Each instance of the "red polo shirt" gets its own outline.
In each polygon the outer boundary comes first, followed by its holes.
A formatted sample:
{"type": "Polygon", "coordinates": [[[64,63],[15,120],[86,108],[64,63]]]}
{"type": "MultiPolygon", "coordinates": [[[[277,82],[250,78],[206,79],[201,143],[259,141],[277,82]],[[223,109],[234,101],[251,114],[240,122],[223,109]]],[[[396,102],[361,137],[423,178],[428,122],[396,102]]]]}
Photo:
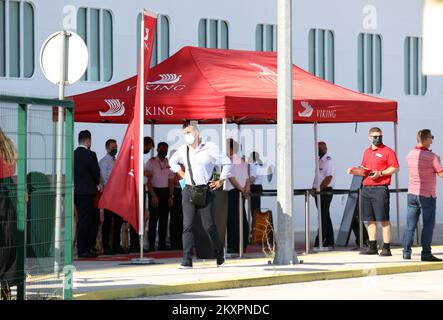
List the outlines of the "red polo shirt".
{"type": "MultiPolygon", "coordinates": [[[[362,161],[361,165],[367,168],[371,171],[382,171],[390,167],[398,168],[399,166],[397,158],[393,150],[390,148],[382,144],[373,150],[371,146],[365,150],[362,161]]],[[[375,180],[366,175],[363,181],[363,185],[367,186],[390,185],[391,181],[391,175],[384,175],[375,180]]]]}

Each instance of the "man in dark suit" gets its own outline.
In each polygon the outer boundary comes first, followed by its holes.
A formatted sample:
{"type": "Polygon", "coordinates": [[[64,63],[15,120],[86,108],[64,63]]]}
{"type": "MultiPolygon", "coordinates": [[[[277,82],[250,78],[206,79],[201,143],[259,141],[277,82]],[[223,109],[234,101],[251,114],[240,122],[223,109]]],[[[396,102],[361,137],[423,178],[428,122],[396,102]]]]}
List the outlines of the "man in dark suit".
{"type": "Polygon", "coordinates": [[[90,150],[91,144],[91,134],[88,130],[80,131],[78,138],[79,146],[74,152],[74,201],[78,211],[78,236],[77,241],[78,257],[84,258],[97,257],[95,246],[98,222],[98,213],[94,206],[94,201],[100,182],[100,171],[96,154],[90,150]]]}

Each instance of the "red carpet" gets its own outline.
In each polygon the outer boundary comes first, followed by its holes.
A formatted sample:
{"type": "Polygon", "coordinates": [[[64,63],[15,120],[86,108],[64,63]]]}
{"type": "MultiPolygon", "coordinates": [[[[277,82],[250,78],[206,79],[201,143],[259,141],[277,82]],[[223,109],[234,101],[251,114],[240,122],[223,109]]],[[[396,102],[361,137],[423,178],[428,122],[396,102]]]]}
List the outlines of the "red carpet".
{"type": "MultiPolygon", "coordinates": [[[[129,261],[140,256],[138,252],[125,255],[101,255],[96,258],[75,258],[74,261],[129,261]]],[[[180,251],[159,251],[144,253],[145,258],[163,259],[174,258],[178,258],[182,257],[183,253],[180,249],[180,251]]],[[[261,246],[257,245],[249,246],[246,248],[246,253],[255,253],[262,252],[261,246]]]]}

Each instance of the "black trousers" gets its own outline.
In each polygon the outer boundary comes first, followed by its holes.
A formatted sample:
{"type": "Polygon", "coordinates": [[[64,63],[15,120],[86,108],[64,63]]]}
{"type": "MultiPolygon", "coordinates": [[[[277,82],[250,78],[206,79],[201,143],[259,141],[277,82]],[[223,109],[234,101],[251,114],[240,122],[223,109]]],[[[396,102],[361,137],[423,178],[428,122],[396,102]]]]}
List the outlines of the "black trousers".
{"type": "Polygon", "coordinates": [[[99,216],[98,209],[94,207],[95,195],[75,195],[74,200],[76,206],[78,210],[78,219],[77,228],[78,232],[77,239],[77,249],[79,255],[86,253],[91,250],[95,248],[97,232],[98,228],[99,216]]]}
{"type": "MultiPolygon", "coordinates": [[[[228,192],[228,210],[227,233],[227,247],[229,253],[239,253],[239,200],[240,193],[237,189],[233,189],[228,192]]],[[[246,216],[245,204],[244,199],[242,199],[243,213],[243,249],[245,250],[248,243],[249,235],[249,227],[246,216]]]]}
{"type": "Polygon", "coordinates": [[[223,250],[223,244],[220,240],[214,217],[215,213],[214,203],[215,195],[213,191],[209,188],[207,195],[207,203],[205,207],[197,207],[190,202],[191,193],[190,186],[186,186],[183,192],[182,202],[183,212],[183,254],[185,259],[191,259],[193,254],[194,237],[192,228],[194,219],[197,212],[200,214],[203,227],[209,237],[211,245],[214,251],[218,252],[223,250]]]}
{"type": "Polygon", "coordinates": [[[109,239],[111,230],[113,231],[113,240],[112,249],[115,251],[119,251],[121,247],[120,243],[121,239],[121,229],[123,221],[123,218],[109,210],[105,210],[105,217],[102,227],[102,234],[103,250],[110,250],[110,243],[109,239]],[[114,224],[112,228],[112,221],[114,218],[114,224]]]}
{"type": "MultiPolygon", "coordinates": [[[[131,250],[135,251],[135,250],[139,251],[140,250],[140,246],[139,235],[131,225],[130,228],[130,241],[129,245],[131,250]]],[[[147,193],[145,189],[143,200],[144,204],[144,210],[146,207],[146,195],[147,193]]]]}
{"type": "MultiPolygon", "coordinates": [[[[329,208],[333,197],[333,193],[329,194],[321,195],[321,209],[322,231],[322,242],[323,246],[334,246],[334,234],[329,208]]],[[[319,245],[319,234],[317,234],[315,241],[315,246],[318,247],[319,245]]],[[[329,187],[322,190],[322,192],[328,192],[328,191],[332,192],[333,188],[329,187]]],[[[315,202],[318,210],[317,198],[315,195],[315,202]]]]}
{"type": "MultiPolygon", "coordinates": [[[[256,209],[260,211],[261,207],[261,196],[251,196],[251,211],[253,216],[256,209]]],[[[262,193],[263,189],[262,185],[251,185],[251,193],[262,193]]]]}
{"type": "Polygon", "coordinates": [[[173,205],[170,209],[170,222],[169,226],[170,236],[170,243],[172,248],[180,250],[183,248],[182,240],[183,228],[183,220],[182,197],[182,188],[174,188],[174,198],[173,205]]]}
{"type": "Polygon", "coordinates": [[[148,238],[151,251],[155,246],[156,237],[157,233],[157,224],[158,222],[159,240],[158,246],[161,248],[165,246],[166,242],[167,227],[169,212],[168,200],[169,198],[169,188],[153,188],[153,189],[159,200],[157,209],[152,206],[152,198],[149,194],[149,207],[150,213],[148,238]]]}

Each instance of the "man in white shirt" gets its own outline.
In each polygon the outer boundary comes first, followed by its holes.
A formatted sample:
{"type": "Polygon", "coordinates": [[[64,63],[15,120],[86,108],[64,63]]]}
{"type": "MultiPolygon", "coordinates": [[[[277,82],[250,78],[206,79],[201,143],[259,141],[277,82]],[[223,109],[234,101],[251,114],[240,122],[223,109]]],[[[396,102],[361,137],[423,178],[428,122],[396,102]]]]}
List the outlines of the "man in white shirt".
{"type": "Polygon", "coordinates": [[[149,224],[149,231],[148,235],[149,243],[149,251],[155,251],[155,246],[157,223],[158,221],[159,237],[158,250],[167,250],[166,243],[167,226],[169,215],[169,208],[173,205],[174,189],[174,178],[175,174],[170,170],[168,159],[166,158],[168,151],[168,144],[165,142],[159,142],[157,149],[157,156],[152,158],[148,161],[146,170],[149,178],[147,183],[149,196],[149,209],[150,213],[149,224]]]}
{"type": "Polygon", "coordinates": [[[215,196],[213,190],[221,188],[225,180],[230,176],[231,166],[231,162],[227,156],[221,152],[219,148],[213,143],[204,141],[200,136],[197,125],[193,123],[187,122],[183,125],[183,131],[186,144],[179,147],[176,153],[171,157],[170,162],[171,170],[178,173],[186,181],[186,185],[183,191],[183,198],[182,202],[183,208],[183,261],[180,268],[192,268],[192,261],[194,238],[192,227],[194,218],[197,212],[200,213],[202,224],[209,237],[212,247],[216,254],[217,258],[216,265],[221,267],[224,263],[223,243],[220,240],[216,224],[214,218],[215,211],[214,204],[215,196]],[[207,189],[205,205],[200,206],[196,205],[192,202],[193,186],[199,186],[203,189],[207,189]],[[220,175],[220,180],[214,181],[210,181],[212,174],[215,165],[222,166],[222,171],[220,175]],[[185,165],[185,171],[182,170],[180,164],[185,165]]]}
{"type": "MultiPolygon", "coordinates": [[[[334,247],[334,233],[329,209],[333,196],[332,192],[335,182],[335,166],[334,161],[331,156],[327,152],[327,146],[325,142],[322,141],[318,143],[319,163],[319,177],[315,176],[312,188],[314,192],[318,191],[326,193],[321,195],[321,207],[322,243],[326,247],[334,247]]],[[[315,242],[315,247],[319,247],[319,236],[318,233],[315,242]]],[[[316,195],[315,197],[314,195],[317,208],[318,208],[316,195]]]]}
{"type": "Polygon", "coordinates": [[[261,196],[258,194],[261,194],[263,190],[263,177],[267,174],[263,174],[267,170],[264,166],[262,161],[261,161],[259,153],[255,151],[251,153],[250,158],[251,163],[250,166],[250,172],[251,192],[255,196],[251,196],[251,211],[253,215],[256,209],[260,211],[261,207],[261,196]]]}
{"type": "Polygon", "coordinates": [[[239,148],[239,144],[232,139],[227,139],[227,147],[228,155],[232,163],[231,175],[226,184],[226,189],[228,192],[228,211],[227,234],[227,253],[239,253],[239,212],[240,194],[242,198],[243,214],[243,248],[244,252],[248,243],[248,232],[249,228],[244,205],[244,199],[248,196],[250,189],[250,183],[248,171],[248,164],[238,155],[239,148]]]}

